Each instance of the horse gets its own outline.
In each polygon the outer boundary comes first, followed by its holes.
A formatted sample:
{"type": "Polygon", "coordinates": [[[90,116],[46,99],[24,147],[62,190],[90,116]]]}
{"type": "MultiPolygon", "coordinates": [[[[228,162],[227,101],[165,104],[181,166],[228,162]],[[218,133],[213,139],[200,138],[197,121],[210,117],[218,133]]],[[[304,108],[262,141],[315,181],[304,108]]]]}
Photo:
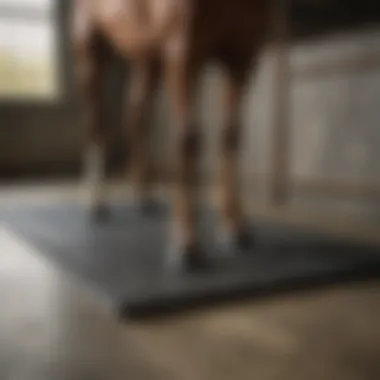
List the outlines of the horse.
{"type": "Polygon", "coordinates": [[[208,266],[208,262],[198,234],[198,211],[199,191],[198,176],[199,158],[202,151],[202,128],[195,112],[196,93],[203,68],[212,61],[222,69],[224,85],[223,118],[220,134],[221,164],[220,244],[226,251],[233,246],[246,249],[255,244],[255,233],[250,226],[239,195],[238,162],[242,130],[241,107],[249,75],[256,69],[259,56],[266,39],[269,21],[270,7],[268,0],[73,0],[71,32],[71,39],[75,60],[75,72],[81,95],[87,132],[86,153],[87,173],[93,184],[91,209],[94,215],[104,215],[106,208],[104,190],[104,170],[108,133],[104,94],[101,86],[112,52],[117,52],[129,67],[130,83],[127,87],[125,105],[126,112],[125,128],[130,154],[130,171],[134,186],[142,205],[147,205],[152,193],[152,161],[148,149],[150,108],[154,99],[155,89],[162,80],[169,93],[170,114],[174,127],[175,155],[174,159],[176,180],[174,188],[171,245],[168,249],[167,260],[169,265],[188,270],[201,270],[208,266]]]}

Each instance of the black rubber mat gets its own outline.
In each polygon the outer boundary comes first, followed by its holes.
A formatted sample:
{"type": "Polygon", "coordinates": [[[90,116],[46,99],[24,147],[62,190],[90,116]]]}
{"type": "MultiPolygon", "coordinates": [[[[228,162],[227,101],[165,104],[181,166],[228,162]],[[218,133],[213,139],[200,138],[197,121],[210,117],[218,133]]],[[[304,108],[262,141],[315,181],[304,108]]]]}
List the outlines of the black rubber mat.
{"type": "Polygon", "coordinates": [[[355,245],[333,240],[323,236],[261,221],[253,221],[257,231],[257,246],[250,254],[228,258],[219,258],[214,242],[216,215],[210,211],[204,212],[202,219],[202,228],[205,244],[211,256],[215,256],[215,264],[209,273],[195,274],[173,274],[164,270],[163,261],[167,240],[169,210],[164,208],[159,214],[148,218],[140,215],[135,208],[124,205],[113,205],[110,218],[105,224],[97,225],[91,222],[84,207],[74,203],[45,206],[15,207],[0,210],[0,220],[51,259],[109,297],[117,312],[124,316],[138,316],[142,314],[166,311],[244,296],[252,297],[285,289],[290,289],[365,277],[380,277],[380,248],[355,245]]]}

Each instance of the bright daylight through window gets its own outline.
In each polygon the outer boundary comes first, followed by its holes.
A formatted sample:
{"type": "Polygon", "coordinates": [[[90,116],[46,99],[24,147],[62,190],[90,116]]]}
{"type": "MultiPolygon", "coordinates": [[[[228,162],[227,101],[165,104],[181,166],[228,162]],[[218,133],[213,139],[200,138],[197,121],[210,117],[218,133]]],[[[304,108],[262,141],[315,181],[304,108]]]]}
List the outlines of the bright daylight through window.
{"type": "Polygon", "coordinates": [[[37,99],[50,100],[55,98],[58,94],[57,67],[56,63],[55,20],[54,8],[56,0],[0,0],[0,100],[24,100],[37,99]]]}

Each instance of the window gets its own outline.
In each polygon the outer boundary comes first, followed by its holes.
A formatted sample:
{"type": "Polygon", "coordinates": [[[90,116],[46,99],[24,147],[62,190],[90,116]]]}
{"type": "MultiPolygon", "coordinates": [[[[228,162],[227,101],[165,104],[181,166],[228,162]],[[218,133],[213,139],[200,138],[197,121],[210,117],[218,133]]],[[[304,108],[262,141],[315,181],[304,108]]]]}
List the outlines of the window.
{"type": "Polygon", "coordinates": [[[55,50],[56,31],[55,27],[54,0],[0,0],[0,100],[16,100],[35,99],[54,100],[58,94],[58,77],[56,61],[57,55],[55,50]]]}

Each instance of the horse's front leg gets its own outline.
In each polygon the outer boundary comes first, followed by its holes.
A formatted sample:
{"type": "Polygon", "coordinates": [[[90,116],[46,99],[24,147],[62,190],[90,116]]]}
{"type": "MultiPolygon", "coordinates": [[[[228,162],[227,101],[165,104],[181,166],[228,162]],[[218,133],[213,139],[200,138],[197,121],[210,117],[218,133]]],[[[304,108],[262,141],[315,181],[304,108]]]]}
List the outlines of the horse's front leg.
{"type": "Polygon", "coordinates": [[[234,251],[234,248],[247,249],[251,248],[254,243],[254,236],[248,223],[248,216],[242,204],[242,196],[240,186],[238,166],[239,153],[241,152],[241,140],[242,130],[241,113],[242,100],[247,80],[249,64],[237,66],[228,65],[225,72],[226,76],[225,101],[223,107],[225,114],[225,118],[222,130],[221,163],[222,174],[221,203],[222,225],[219,231],[219,241],[225,254],[229,254],[234,251]]]}
{"type": "Polygon", "coordinates": [[[105,195],[105,162],[107,142],[108,135],[107,130],[105,105],[103,89],[104,72],[106,68],[108,53],[101,37],[94,32],[85,40],[81,41],[81,44],[74,46],[76,54],[76,59],[77,77],[82,100],[84,107],[85,124],[86,130],[85,159],[85,177],[88,182],[86,187],[89,197],[91,214],[97,219],[102,218],[106,215],[107,211],[105,195]]]}
{"type": "Polygon", "coordinates": [[[151,127],[150,123],[153,109],[154,95],[157,85],[159,71],[156,63],[147,57],[131,62],[131,80],[128,88],[127,99],[126,116],[125,120],[127,135],[127,146],[129,146],[129,165],[133,189],[143,211],[154,211],[156,204],[152,193],[153,181],[153,168],[150,147],[150,131],[151,127]]]}
{"type": "Polygon", "coordinates": [[[168,256],[170,266],[193,270],[204,269],[206,262],[204,254],[201,248],[197,229],[198,225],[199,190],[198,185],[199,158],[201,151],[201,133],[199,125],[195,122],[195,93],[199,66],[188,57],[183,56],[179,53],[169,57],[167,67],[167,76],[174,120],[175,148],[175,156],[173,160],[175,167],[176,183],[174,192],[173,229],[171,239],[172,246],[168,256]]]}

